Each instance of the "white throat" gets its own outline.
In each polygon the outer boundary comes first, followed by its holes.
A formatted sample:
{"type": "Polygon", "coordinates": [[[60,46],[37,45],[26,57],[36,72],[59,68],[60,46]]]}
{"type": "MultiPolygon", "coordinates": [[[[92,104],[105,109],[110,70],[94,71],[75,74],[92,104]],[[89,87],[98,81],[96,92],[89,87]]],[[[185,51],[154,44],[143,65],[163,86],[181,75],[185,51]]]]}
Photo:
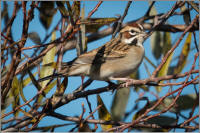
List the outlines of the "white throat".
{"type": "Polygon", "coordinates": [[[137,39],[136,44],[133,44],[137,46],[143,47],[143,45],[142,45],[144,40],[142,36],[138,35],[139,36],[135,36],[133,37],[128,39],[124,39],[124,43],[128,44],[132,44],[135,39],[137,39]]]}

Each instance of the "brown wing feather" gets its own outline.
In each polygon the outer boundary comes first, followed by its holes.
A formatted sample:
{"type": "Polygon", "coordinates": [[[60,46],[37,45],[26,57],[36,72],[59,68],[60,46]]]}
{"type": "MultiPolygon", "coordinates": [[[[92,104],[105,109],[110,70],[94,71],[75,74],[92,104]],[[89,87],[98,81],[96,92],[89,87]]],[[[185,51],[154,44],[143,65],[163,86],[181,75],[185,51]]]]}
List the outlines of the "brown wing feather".
{"type": "Polygon", "coordinates": [[[125,44],[121,42],[121,39],[119,35],[118,37],[108,42],[102,46],[98,48],[83,54],[78,57],[73,64],[85,64],[102,63],[106,61],[104,60],[112,60],[125,57],[126,54],[129,49],[130,45],[125,44]]]}

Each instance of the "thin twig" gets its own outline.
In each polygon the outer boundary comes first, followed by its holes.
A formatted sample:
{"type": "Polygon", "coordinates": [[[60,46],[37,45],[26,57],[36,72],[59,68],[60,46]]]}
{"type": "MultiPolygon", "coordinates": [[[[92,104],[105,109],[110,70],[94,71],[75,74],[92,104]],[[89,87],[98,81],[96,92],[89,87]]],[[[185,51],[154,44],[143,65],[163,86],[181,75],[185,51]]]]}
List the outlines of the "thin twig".
{"type": "Polygon", "coordinates": [[[175,44],[166,54],[162,59],[161,63],[160,64],[154,71],[152,74],[151,78],[152,76],[152,78],[156,76],[159,71],[163,66],[168,58],[171,54],[176,48],[180,43],[185,35],[192,27],[197,20],[198,20],[199,16],[198,14],[189,26],[188,26],[182,34],[180,38],[179,39],[175,44]]]}
{"type": "Polygon", "coordinates": [[[95,12],[97,11],[99,7],[103,2],[104,1],[99,1],[95,8],[88,14],[87,18],[90,18],[94,13],[95,12]]]}
{"type": "Polygon", "coordinates": [[[127,5],[123,14],[123,16],[122,16],[117,24],[117,26],[112,36],[112,40],[114,38],[121,28],[122,23],[124,19],[128,12],[128,10],[132,2],[133,1],[128,1],[127,5]]]}

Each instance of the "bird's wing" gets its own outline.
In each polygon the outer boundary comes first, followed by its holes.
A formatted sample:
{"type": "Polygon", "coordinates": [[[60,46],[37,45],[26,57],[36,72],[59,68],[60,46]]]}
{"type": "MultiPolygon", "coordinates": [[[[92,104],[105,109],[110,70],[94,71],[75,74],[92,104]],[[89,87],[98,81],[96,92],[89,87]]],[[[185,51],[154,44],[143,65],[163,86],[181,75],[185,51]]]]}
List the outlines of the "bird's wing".
{"type": "Polygon", "coordinates": [[[75,65],[80,64],[89,64],[98,63],[102,63],[108,60],[113,60],[125,57],[128,49],[129,49],[129,47],[126,43],[125,45],[118,39],[114,39],[104,45],[98,48],[88,52],[81,55],[75,60],[73,64],[75,65]]]}

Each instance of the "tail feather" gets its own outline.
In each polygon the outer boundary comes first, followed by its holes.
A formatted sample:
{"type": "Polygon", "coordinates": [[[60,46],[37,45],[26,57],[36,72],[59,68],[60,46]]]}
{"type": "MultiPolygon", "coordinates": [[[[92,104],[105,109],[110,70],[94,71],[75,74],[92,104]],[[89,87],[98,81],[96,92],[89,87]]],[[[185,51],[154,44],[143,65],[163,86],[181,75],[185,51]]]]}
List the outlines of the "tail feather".
{"type": "Polygon", "coordinates": [[[60,77],[64,77],[65,75],[57,73],[55,73],[55,74],[47,76],[38,80],[38,82],[41,82],[47,80],[56,78],[60,77]]]}
{"type": "MultiPolygon", "coordinates": [[[[72,66],[73,61],[69,61],[71,62],[62,62],[61,67],[61,71],[60,69],[59,73],[56,73],[42,78],[37,81],[40,82],[47,80],[56,78],[61,77],[65,77],[65,76],[69,74],[67,73],[71,70],[70,69],[73,65],[72,66]]],[[[56,65],[55,67],[56,63],[55,64],[51,63],[44,66],[54,65],[55,68],[57,68],[57,67],[56,65]]]]}

